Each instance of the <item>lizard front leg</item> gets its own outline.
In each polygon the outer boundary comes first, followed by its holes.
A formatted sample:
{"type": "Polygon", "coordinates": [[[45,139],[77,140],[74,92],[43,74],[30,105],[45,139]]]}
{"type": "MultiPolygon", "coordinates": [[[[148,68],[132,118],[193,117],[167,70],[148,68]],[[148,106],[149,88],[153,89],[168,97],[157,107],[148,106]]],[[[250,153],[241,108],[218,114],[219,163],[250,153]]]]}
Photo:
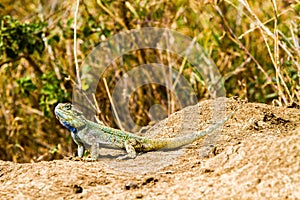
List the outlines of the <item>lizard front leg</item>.
{"type": "Polygon", "coordinates": [[[82,158],[84,154],[85,150],[85,147],[81,144],[77,144],[77,155],[74,159],[73,157],[72,160],[81,160],[84,158],[82,158]]]}
{"type": "Polygon", "coordinates": [[[91,157],[84,158],[85,161],[96,161],[98,159],[99,153],[99,144],[95,142],[95,144],[94,142],[91,146],[91,157]]]}
{"type": "Polygon", "coordinates": [[[83,145],[79,145],[78,143],[78,157],[82,158],[84,153],[85,149],[83,145]]]}
{"type": "Polygon", "coordinates": [[[77,133],[71,132],[71,136],[72,136],[73,140],[77,145],[78,149],[77,150],[79,159],[80,158],[82,158],[84,154],[85,148],[83,144],[80,140],[76,134],[77,133]]]}
{"type": "Polygon", "coordinates": [[[124,144],[127,154],[128,155],[118,157],[117,160],[122,160],[127,158],[131,158],[134,159],[137,155],[136,151],[134,147],[137,143],[138,142],[134,139],[129,139],[125,141],[124,144]]]}

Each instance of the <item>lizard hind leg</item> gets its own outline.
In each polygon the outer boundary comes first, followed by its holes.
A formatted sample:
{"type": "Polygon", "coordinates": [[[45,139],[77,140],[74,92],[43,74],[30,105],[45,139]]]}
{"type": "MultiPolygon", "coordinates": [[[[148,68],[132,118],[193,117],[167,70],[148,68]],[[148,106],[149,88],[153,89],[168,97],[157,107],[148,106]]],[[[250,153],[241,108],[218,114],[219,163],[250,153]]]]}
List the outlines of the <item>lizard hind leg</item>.
{"type": "Polygon", "coordinates": [[[135,139],[128,139],[130,140],[126,140],[124,143],[125,148],[127,153],[127,155],[118,157],[117,160],[123,160],[129,158],[134,159],[137,155],[136,151],[134,147],[136,144],[137,143],[135,139]]]}

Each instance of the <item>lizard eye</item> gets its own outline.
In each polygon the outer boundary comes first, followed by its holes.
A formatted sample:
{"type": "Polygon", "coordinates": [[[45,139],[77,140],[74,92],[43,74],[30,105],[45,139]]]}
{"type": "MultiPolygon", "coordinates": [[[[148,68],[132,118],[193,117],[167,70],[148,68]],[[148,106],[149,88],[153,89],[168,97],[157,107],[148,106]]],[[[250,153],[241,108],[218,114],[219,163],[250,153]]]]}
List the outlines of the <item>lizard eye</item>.
{"type": "Polygon", "coordinates": [[[66,110],[71,110],[71,104],[66,104],[65,107],[66,110]]]}

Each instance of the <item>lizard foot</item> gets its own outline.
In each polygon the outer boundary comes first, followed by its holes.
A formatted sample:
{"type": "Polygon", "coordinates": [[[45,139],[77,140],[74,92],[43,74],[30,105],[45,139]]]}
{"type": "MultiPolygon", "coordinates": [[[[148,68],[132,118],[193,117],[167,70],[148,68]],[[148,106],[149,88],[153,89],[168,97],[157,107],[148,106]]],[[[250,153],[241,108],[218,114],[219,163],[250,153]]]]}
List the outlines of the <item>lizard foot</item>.
{"type": "Polygon", "coordinates": [[[126,155],[117,157],[116,160],[119,161],[128,159],[132,159],[136,158],[136,155],[132,155],[128,154],[126,155]]]}
{"type": "Polygon", "coordinates": [[[89,162],[93,162],[97,161],[97,158],[85,157],[87,158],[82,158],[83,161],[89,162]]]}
{"type": "Polygon", "coordinates": [[[124,160],[129,158],[128,155],[124,155],[126,156],[120,156],[115,159],[118,161],[124,160]]]}
{"type": "Polygon", "coordinates": [[[64,160],[77,161],[82,161],[82,158],[77,156],[72,156],[70,157],[64,157],[64,160]]]}

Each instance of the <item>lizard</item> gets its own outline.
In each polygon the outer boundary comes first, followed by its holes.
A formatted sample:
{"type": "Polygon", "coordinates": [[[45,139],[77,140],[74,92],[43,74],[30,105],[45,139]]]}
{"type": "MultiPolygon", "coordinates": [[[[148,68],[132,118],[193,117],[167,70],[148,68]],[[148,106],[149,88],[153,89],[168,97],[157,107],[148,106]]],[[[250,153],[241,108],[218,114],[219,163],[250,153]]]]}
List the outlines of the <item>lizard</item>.
{"type": "Polygon", "coordinates": [[[85,158],[92,161],[97,160],[99,154],[100,144],[105,144],[126,150],[127,155],[118,157],[117,160],[129,158],[133,159],[137,156],[137,152],[143,152],[154,151],[164,149],[175,149],[189,144],[207,135],[220,127],[233,116],[240,106],[229,114],[228,116],[211,126],[203,130],[191,133],[186,135],[173,138],[149,138],[141,136],[125,131],[109,127],[102,124],[93,122],[85,118],[82,112],[73,108],[72,103],[59,103],[54,110],[56,117],[64,127],[66,127],[71,133],[73,140],[78,145],[78,157],[82,158],[86,148],[91,150],[91,158],[85,158]]]}

